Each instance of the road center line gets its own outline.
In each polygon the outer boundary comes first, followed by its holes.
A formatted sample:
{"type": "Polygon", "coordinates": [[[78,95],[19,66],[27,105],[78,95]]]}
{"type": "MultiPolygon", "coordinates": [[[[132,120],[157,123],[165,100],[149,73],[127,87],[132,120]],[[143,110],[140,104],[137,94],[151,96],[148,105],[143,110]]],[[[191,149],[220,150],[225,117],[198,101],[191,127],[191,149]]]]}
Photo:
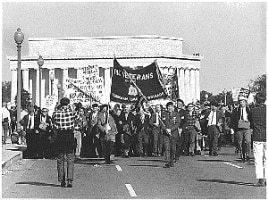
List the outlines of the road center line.
{"type": "Polygon", "coordinates": [[[237,168],[242,169],[243,167],[227,162],[224,162],[225,164],[230,165],[237,168]]]}
{"type": "Polygon", "coordinates": [[[122,171],[122,169],[119,165],[115,165],[118,171],[122,171]]]}
{"type": "Polygon", "coordinates": [[[125,184],[132,198],[133,197],[137,197],[137,196],[134,190],[130,184],[125,184]]]}

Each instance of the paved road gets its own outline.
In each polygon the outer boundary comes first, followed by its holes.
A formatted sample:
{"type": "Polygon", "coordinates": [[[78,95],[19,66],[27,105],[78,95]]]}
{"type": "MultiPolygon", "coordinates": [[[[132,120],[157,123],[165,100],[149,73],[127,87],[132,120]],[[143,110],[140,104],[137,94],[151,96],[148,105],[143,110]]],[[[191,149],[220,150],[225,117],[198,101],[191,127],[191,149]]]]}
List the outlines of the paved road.
{"type": "Polygon", "coordinates": [[[93,162],[86,159],[75,164],[75,179],[73,188],[61,188],[57,181],[56,160],[23,160],[11,169],[3,173],[3,198],[76,198],[105,199],[103,198],[116,199],[127,199],[136,198],[140,199],[167,198],[171,199],[176,198],[182,199],[189,198],[206,199],[210,198],[217,199],[264,199],[266,194],[266,188],[257,188],[252,185],[256,182],[253,163],[248,165],[241,162],[234,153],[234,147],[225,147],[217,158],[206,155],[191,157],[183,157],[176,163],[174,168],[167,169],[163,168],[164,164],[163,157],[123,158],[118,158],[115,164],[109,165],[103,164],[95,166],[93,162]]]}

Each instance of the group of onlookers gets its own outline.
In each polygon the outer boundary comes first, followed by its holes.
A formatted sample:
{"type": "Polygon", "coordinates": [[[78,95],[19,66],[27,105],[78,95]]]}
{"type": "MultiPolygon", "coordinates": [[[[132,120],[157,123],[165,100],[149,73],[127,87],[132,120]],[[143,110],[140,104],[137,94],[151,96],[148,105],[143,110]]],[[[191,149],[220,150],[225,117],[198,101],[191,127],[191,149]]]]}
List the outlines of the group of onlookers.
{"type": "MultiPolygon", "coordinates": [[[[243,96],[239,96],[239,104],[230,110],[227,106],[219,106],[215,100],[200,105],[199,102],[186,104],[180,99],[175,102],[170,101],[166,105],[143,103],[135,107],[130,104],[115,104],[112,109],[109,104],[99,105],[95,103],[89,108],[84,108],[81,103],[70,105],[70,100],[66,98],[61,99],[60,104],[55,109],[53,116],[48,116],[48,109],[29,106],[27,112],[19,122],[22,126],[15,131],[21,134],[19,142],[27,142],[27,150],[26,157],[31,158],[50,158],[57,155],[59,178],[62,186],[66,186],[64,170],[64,157],[67,157],[69,171],[67,175],[67,187],[72,187],[73,173],[73,161],[82,157],[104,157],[107,164],[114,162],[114,156],[128,157],[133,156],[165,156],[166,161],[165,168],[173,167],[181,155],[188,156],[200,155],[205,150],[209,151],[209,155],[218,156],[219,149],[229,143],[236,145],[236,152],[240,154],[242,161],[250,162],[251,150],[253,146],[256,168],[256,173],[259,180],[257,186],[262,186],[266,184],[263,166],[264,151],[266,143],[266,116],[264,104],[266,97],[258,94],[256,98],[256,105],[251,109],[247,104],[247,100],[243,96]]],[[[4,103],[3,108],[3,142],[5,143],[11,124],[12,120],[4,103]]]]}

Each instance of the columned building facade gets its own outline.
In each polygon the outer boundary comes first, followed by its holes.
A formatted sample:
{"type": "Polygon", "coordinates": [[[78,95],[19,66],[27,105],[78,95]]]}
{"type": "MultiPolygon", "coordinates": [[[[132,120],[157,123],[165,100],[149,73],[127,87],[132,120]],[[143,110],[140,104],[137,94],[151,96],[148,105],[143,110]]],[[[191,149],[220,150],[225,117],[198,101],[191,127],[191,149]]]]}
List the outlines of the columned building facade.
{"type": "MultiPolygon", "coordinates": [[[[99,69],[99,77],[103,77],[103,89],[102,102],[105,103],[109,102],[111,85],[111,74],[113,66],[113,59],[116,58],[121,65],[125,67],[135,68],[144,67],[156,60],[160,69],[163,74],[171,74],[177,71],[179,90],[179,97],[187,103],[200,99],[200,90],[199,77],[202,57],[198,55],[183,55],[182,50],[183,39],[179,38],[174,38],[158,36],[124,36],[120,37],[99,37],[77,38],[31,38],[28,40],[29,46],[29,52],[27,57],[23,57],[21,66],[22,70],[22,80],[23,88],[29,92],[32,96],[32,101],[39,105],[40,97],[43,101],[46,96],[59,92],[57,87],[58,83],[62,86],[61,90],[66,91],[66,78],[82,79],[83,73],[82,68],[89,66],[97,65],[99,69]],[[40,54],[44,58],[44,63],[41,69],[41,86],[39,86],[39,68],[37,61],[40,54]],[[41,88],[41,96],[38,95],[41,88]]],[[[11,98],[13,102],[17,92],[17,58],[9,58],[10,67],[12,74],[12,83],[11,98]]]]}

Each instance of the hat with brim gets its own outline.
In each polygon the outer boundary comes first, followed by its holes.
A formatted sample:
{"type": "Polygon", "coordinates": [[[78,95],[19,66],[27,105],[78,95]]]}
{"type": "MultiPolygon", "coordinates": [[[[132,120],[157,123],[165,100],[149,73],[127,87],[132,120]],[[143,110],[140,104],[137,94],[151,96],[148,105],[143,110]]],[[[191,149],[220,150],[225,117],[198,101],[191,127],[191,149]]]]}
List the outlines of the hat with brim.
{"type": "Polygon", "coordinates": [[[47,112],[50,111],[46,108],[43,108],[42,111],[43,112],[47,112]]]}
{"type": "Polygon", "coordinates": [[[244,100],[247,101],[247,98],[243,96],[239,96],[238,100],[240,101],[244,100]]]}

